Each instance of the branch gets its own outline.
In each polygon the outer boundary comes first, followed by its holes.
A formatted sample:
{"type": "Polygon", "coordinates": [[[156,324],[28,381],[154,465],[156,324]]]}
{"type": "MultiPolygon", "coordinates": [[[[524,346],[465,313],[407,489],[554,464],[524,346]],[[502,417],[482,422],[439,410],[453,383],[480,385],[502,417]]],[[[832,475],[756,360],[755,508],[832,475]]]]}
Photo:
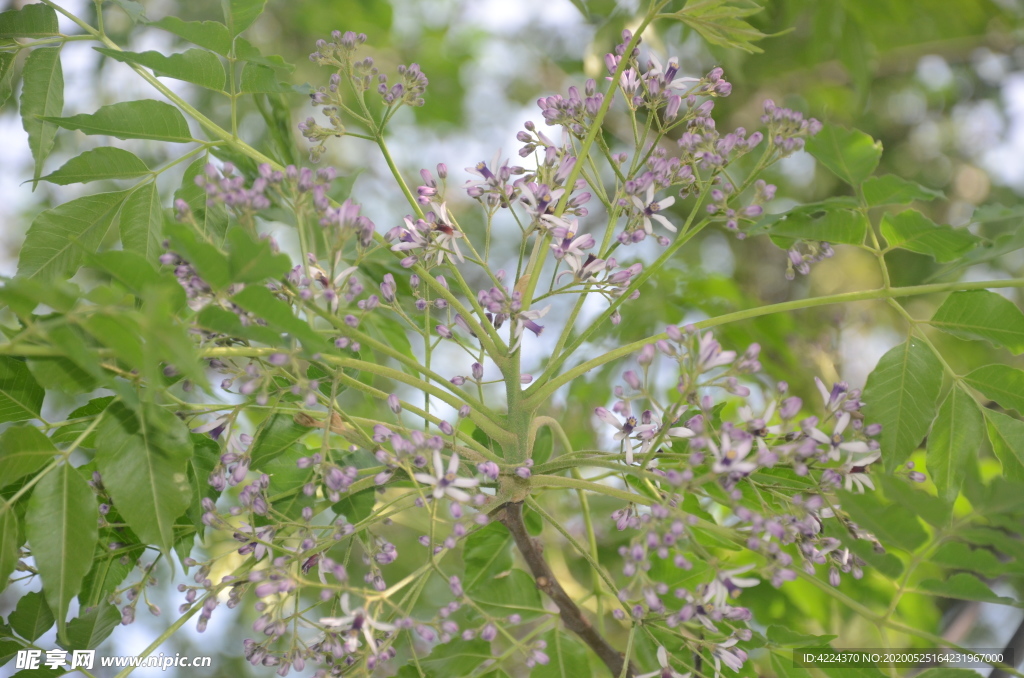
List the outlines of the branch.
{"type": "MultiPolygon", "coordinates": [[[[761,306],[730,313],[693,323],[696,329],[706,329],[730,323],[778,313],[803,310],[819,306],[857,301],[878,300],[947,292],[969,290],[1024,287],[1024,278],[1013,279],[943,283],[842,293],[761,306]]],[[[585,373],[612,361],[638,351],[646,345],[667,337],[667,333],[663,332],[619,347],[602,355],[584,362],[558,376],[546,381],[542,378],[525,391],[526,396],[525,403],[528,408],[536,408],[559,388],[585,373]]]]}
{"type": "Polygon", "coordinates": [[[494,515],[506,526],[527,563],[536,581],[537,585],[557,606],[562,620],[566,627],[578,636],[598,655],[614,676],[624,676],[628,678],[634,678],[636,674],[635,667],[625,662],[623,655],[614,648],[598,633],[584,616],[579,608],[559,584],[542,554],[542,545],[528,534],[523,519],[521,502],[505,503],[494,515]]]}

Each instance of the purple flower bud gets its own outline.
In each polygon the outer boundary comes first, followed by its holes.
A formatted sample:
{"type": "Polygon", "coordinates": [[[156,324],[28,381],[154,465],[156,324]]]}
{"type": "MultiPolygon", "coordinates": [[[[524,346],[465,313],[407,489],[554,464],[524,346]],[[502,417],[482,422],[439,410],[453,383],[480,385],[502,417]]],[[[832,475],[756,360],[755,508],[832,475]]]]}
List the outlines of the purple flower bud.
{"type": "Polygon", "coordinates": [[[497,634],[497,628],[492,623],[488,623],[481,629],[480,634],[481,639],[488,642],[492,641],[496,638],[497,634]]]}
{"type": "Polygon", "coordinates": [[[781,402],[779,410],[780,417],[787,420],[796,416],[799,412],[802,406],[802,400],[798,397],[793,396],[785,399],[781,402]]]}
{"type": "Polygon", "coordinates": [[[448,435],[453,435],[454,431],[453,427],[449,422],[442,420],[438,425],[443,434],[448,435]]]}
{"type": "Polygon", "coordinates": [[[392,392],[387,399],[388,405],[392,412],[396,414],[400,413],[402,409],[401,404],[397,395],[392,392]]]}
{"type": "Polygon", "coordinates": [[[395,301],[396,287],[393,275],[388,273],[383,276],[383,280],[380,284],[380,290],[382,295],[386,302],[390,303],[395,301]]]}
{"type": "Polygon", "coordinates": [[[494,461],[486,461],[477,465],[477,471],[492,481],[496,481],[498,479],[500,472],[500,468],[494,461]]]}

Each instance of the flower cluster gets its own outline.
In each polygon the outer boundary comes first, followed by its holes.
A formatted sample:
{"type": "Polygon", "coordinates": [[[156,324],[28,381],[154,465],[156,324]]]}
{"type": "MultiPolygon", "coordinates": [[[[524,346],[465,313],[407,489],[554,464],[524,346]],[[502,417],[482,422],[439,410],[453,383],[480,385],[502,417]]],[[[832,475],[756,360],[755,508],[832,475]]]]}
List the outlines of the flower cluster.
{"type": "Polygon", "coordinates": [[[341,117],[342,112],[352,112],[345,104],[341,83],[348,82],[366,112],[363,93],[375,88],[382,102],[389,110],[403,105],[415,107],[423,106],[425,102],[423,97],[429,84],[428,79],[416,63],[398,66],[396,82],[389,85],[389,76],[378,69],[372,57],[356,58],[355,53],[368,37],[364,34],[347,31],[343,33],[336,30],[331,33],[332,41],[317,40],[317,50],[309,55],[309,60],[320,66],[331,68],[335,71],[330,77],[328,86],[322,86],[310,94],[311,104],[319,107],[331,126],[323,127],[311,116],[298,126],[304,137],[316,144],[310,150],[311,162],[318,162],[324,154],[326,141],[331,138],[345,135],[346,130],[341,117]]]}
{"type": "MultiPolygon", "coordinates": [[[[299,222],[316,230],[315,245],[283,278],[264,282],[274,298],[304,311],[313,332],[329,337],[322,354],[279,347],[208,365],[224,376],[221,386],[276,412],[250,436],[237,408],[193,427],[221,446],[207,479],[213,494],[201,500],[203,526],[230,536],[247,567],[228,583],[210,581],[216,558],[198,562],[181,610],[200,608],[199,629],[205,628],[226,585],[231,608],[251,593],[258,614],[244,652],[248,661],[286,673],[316,664],[320,676],[345,675],[358,665],[371,673],[412,647],[419,654],[454,639],[503,643],[528,667],[549,662],[545,643],[518,611],[504,616],[474,601],[480,582],[464,582],[445,556],[464,545],[461,564],[469,575],[471,539],[493,532],[495,516],[516,536],[505,509],[554,477],[551,464],[521,451],[518,432],[499,442],[484,431],[502,427],[514,417],[488,411],[484,392],[498,382],[527,389],[534,377],[516,373],[525,336],[543,333],[548,295],[597,293],[613,307],[607,318],[618,325],[646,275],[641,261],[622,262],[618,249],[653,239],[664,248],[689,233],[699,215],[742,237],[774,198],[776,188],[755,176],[733,178],[732,163],[761,147],[765,165],[799,149],[821,124],[767,102],[766,131],[717,131],[714,102],[733,90],[719,67],[698,78],[683,75],[678,58],[642,57],[628,30],[605,60],[613,93],[625,95],[615,114],[648,116],[647,131],[629,154],[601,148],[608,165],[608,186],[581,144],[616,102],[593,81],[538,100],[544,123],[561,128],[558,142],[529,121],[517,135],[522,167],[498,153],[468,168],[462,191],[484,210],[487,230],[483,248],[456,217],[460,196],[447,196],[448,166],[420,171],[421,184],[407,194],[413,212],[381,236],[356,202],[330,199],[335,170],[261,167],[248,179],[229,164],[208,168],[197,180],[209,203],[250,228],[259,212],[278,205],[294,209],[299,222]],[[492,225],[508,216],[523,234],[515,283],[488,265],[492,225]],[[381,402],[368,420],[338,410],[338,384],[381,402]],[[437,574],[449,589],[410,603],[398,603],[392,593],[437,574]],[[410,330],[423,340],[424,364],[382,339],[410,330]],[[380,380],[424,384],[423,409],[397,392],[380,392],[380,380]],[[431,366],[429,355],[448,346],[470,355],[467,368],[431,366]],[[588,209],[595,195],[609,215],[602,235],[588,209]],[[535,290],[547,257],[551,282],[547,292],[535,290]],[[459,417],[436,418],[435,394],[459,417]],[[400,362],[403,372],[373,363],[373,354],[400,362]],[[286,439],[269,454],[261,443],[274,434],[286,439]],[[393,536],[397,523],[416,538],[407,544],[393,536]],[[331,412],[325,420],[310,412],[324,406],[331,412]],[[421,431],[406,420],[415,416],[425,420],[421,431]]],[[[864,422],[859,392],[840,383],[822,393],[822,407],[808,407],[782,383],[766,386],[756,342],[741,353],[724,349],[711,333],[672,326],[641,349],[610,402],[594,403],[594,416],[611,434],[613,455],[565,451],[569,463],[592,461],[641,491],[611,515],[613,618],[643,623],[677,636],[679,651],[706,656],[716,672],[741,670],[748,658],[752,612],[741,604],[742,591],[768,581],[773,587],[827,567],[829,582],[862,575],[865,564],[837,534],[875,541],[839,510],[836,492],[872,490],[871,468],[879,459],[878,426],[864,422]],[[746,548],[748,561],[726,564],[707,550],[715,540],[746,548]],[[801,484],[801,493],[780,502],[773,493],[778,474],[801,484]]],[[[370,57],[356,57],[365,35],[335,32],[309,58],[335,71],[310,97],[329,122],[323,127],[311,117],[299,126],[319,161],[328,138],[345,134],[343,117],[377,136],[397,106],[421,106],[428,81],[416,64],[401,66],[391,82],[370,57]],[[365,93],[375,89],[382,100],[367,107],[365,93]]],[[[232,312],[246,328],[269,323],[231,303],[241,285],[214,290],[181,255],[168,251],[162,262],[173,267],[195,309],[211,304],[232,312]]],[[[679,676],[677,656],[661,647],[654,676],[679,676]]],[[[810,243],[808,255],[791,250],[791,267],[802,272],[828,245],[810,243]]],[[[529,590],[542,589],[566,612],[518,539],[533,574],[529,590]]],[[[232,337],[202,328],[201,340],[224,346],[232,337]]],[[[526,575],[515,567],[494,580],[526,575]]],[[[184,203],[178,217],[195,219],[184,203]]]]}

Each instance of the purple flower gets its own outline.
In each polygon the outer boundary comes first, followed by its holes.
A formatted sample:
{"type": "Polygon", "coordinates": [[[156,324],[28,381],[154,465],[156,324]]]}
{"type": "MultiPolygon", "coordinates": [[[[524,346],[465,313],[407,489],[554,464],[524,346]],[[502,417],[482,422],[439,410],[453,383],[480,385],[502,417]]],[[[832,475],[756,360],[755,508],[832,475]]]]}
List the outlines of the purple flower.
{"type": "Polygon", "coordinates": [[[699,349],[697,368],[699,372],[705,372],[720,366],[728,365],[734,361],[737,355],[735,351],[721,351],[721,345],[714,338],[710,332],[700,336],[699,349]]]}
{"type": "Polygon", "coordinates": [[[375,653],[377,648],[374,631],[380,631],[387,634],[397,629],[394,625],[377,621],[372,618],[364,608],[351,609],[349,603],[349,595],[346,593],[341,595],[341,606],[345,616],[337,617],[326,617],[320,619],[320,624],[333,631],[342,633],[344,637],[344,648],[347,653],[354,653],[358,648],[358,637],[361,632],[369,648],[375,653]]]}
{"type": "Polygon", "coordinates": [[[754,471],[757,467],[755,463],[745,460],[752,449],[754,438],[746,434],[735,443],[728,433],[723,433],[719,445],[708,439],[707,444],[716,459],[712,466],[712,471],[719,474],[732,473],[748,474],[754,471]]]}
{"type": "Polygon", "coordinates": [[[805,433],[817,442],[828,446],[828,458],[839,461],[842,451],[850,452],[851,459],[853,453],[867,453],[871,451],[868,443],[861,441],[844,442],[843,433],[850,422],[851,416],[849,412],[844,412],[837,420],[831,436],[824,433],[815,427],[809,428],[805,433]]]}
{"type": "Polygon", "coordinates": [[[457,453],[452,454],[446,471],[444,467],[440,451],[435,449],[433,457],[434,467],[434,475],[427,473],[417,473],[413,475],[417,481],[433,487],[432,494],[435,499],[441,499],[446,495],[453,500],[465,503],[471,501],[471,496],[460,488],[469,488],[476,487],[480,481],[472,478],[459,477],[457,473],[459,465],[459,458],[457,453]]]}
{"type": "Polygon", "coordinates": [[[670,664],[667,649],[663,646],[659,646],[657,653],[657,658],[661,668],[655,671],[639,675],[635,678],[689,678],[691,673],[681,674],[673,669],[670,664]]]}
{"type": "Polygon", "coordinates": [[[657,429],[657,424],[639,424],[635,416],[629,415],[624,422],[620,422],[616,416],[603,407],[596,407],[594,412],[601,420],[617,428],[618,432],[613,436],[614,440],[622,441],[625,448],[625,457],[627,464],[633,464],[633,447],[632,438],[633,434],[641,434],[657,429]]]}
{"type": "Polygon", "coordinates": [[[649,235],[653,235],[652,219],[660,223],[663,227],[672,232],[676,232],[677,228],[666,218],[658,213],[661,209],[667,208],[674,204],[675,198],[670,196],[659,201],[654,201],[655,186],[653,183],[647,187],[646,200],[642,200],[635,195],[630,196],[630,200],[639,211],[642,216],[643,226],[644,231],[649,235]]]}

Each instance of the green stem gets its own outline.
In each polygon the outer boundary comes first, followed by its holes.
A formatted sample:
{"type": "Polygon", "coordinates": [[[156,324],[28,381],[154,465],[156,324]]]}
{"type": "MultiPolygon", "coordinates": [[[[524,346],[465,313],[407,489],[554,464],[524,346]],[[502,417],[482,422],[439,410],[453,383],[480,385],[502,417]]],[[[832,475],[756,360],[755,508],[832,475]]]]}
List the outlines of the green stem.
{"type": "MultiPolygon", "coordinates": [[[[630,64],[630,58],[624,57],[619,62],[597,113],[594,118],[577,154],[578,159],[587,158],[596,138],[602,131],[603,121],[612,103],[622,74],[630,64]]],[[[551,237],[547,235],[542,237],[538,235],[538,240],[543,242],[539,248],[535,247],[535,256],[531,256],[527,271],[530,276],[523,294],[523,310],[528,310],[533,298],[551,237]]],[[[568,204],[574,185],[584,168],[584,161],[577,160],[565,182],[565,191],[556,204],[552,214],[558,218],[563,214],[568,204]]],[[[665,2],[653,6],[636,29],[625,49],[624,54],[629,56],[639,43],[643,32],[652,21],[657,11],[665,2]]]]}
{"type": "MultiPolygon", "coordinates": [[[[696,329],[704,329],[782,312],[796,311],[819,306],[858,301],[887,299],[964,290],[1024,287],[1024,279],[1016,279],[944,283],[843,293],[762,306],[726,314],[694,323],[696,329]]],[[[526,402],[535,407],[544,401],[559,388],[593,369],[637,351],[646,345],[662,339],[667,339],[667,334],[660,333],[650,337],[624,345],[603,355],[585,362],[546,382],[533,393],[527,392],[526,402]]]]}
{"type": "MultiPolygon", "coordinates": [[[[463,399],[471,408],[479,411],[492,420],[497,420],[497,415],[481,401],[470,397],[463,392],[457,390],[448,379],[430,369],[428,365],[422,365],[413,358],[403,353],[359,330],[349,326],[341,319],[318,306],[312,304],[308,306],[312,311],[332,324],[335,328],[364,345],[371,347],[376,351],[392,358],[409,368],[413,369],[432,379],[458,397],[463,399]]],[[[429,349],[425,349],[425,353],[429,356],[429,349]]],[[[425,342],[428,347],[430,342],[425,342]]]]}
{"type": "Polygon", "coordinates": [[[534,489],[549,488],[567,488],[587,491],[600,494],[630,502],[649,506],[658,503],[654,499],[646,496],[628,492],[598,483],[582,479],[536,474],[531,478],[531,485],[534,489]]]}

